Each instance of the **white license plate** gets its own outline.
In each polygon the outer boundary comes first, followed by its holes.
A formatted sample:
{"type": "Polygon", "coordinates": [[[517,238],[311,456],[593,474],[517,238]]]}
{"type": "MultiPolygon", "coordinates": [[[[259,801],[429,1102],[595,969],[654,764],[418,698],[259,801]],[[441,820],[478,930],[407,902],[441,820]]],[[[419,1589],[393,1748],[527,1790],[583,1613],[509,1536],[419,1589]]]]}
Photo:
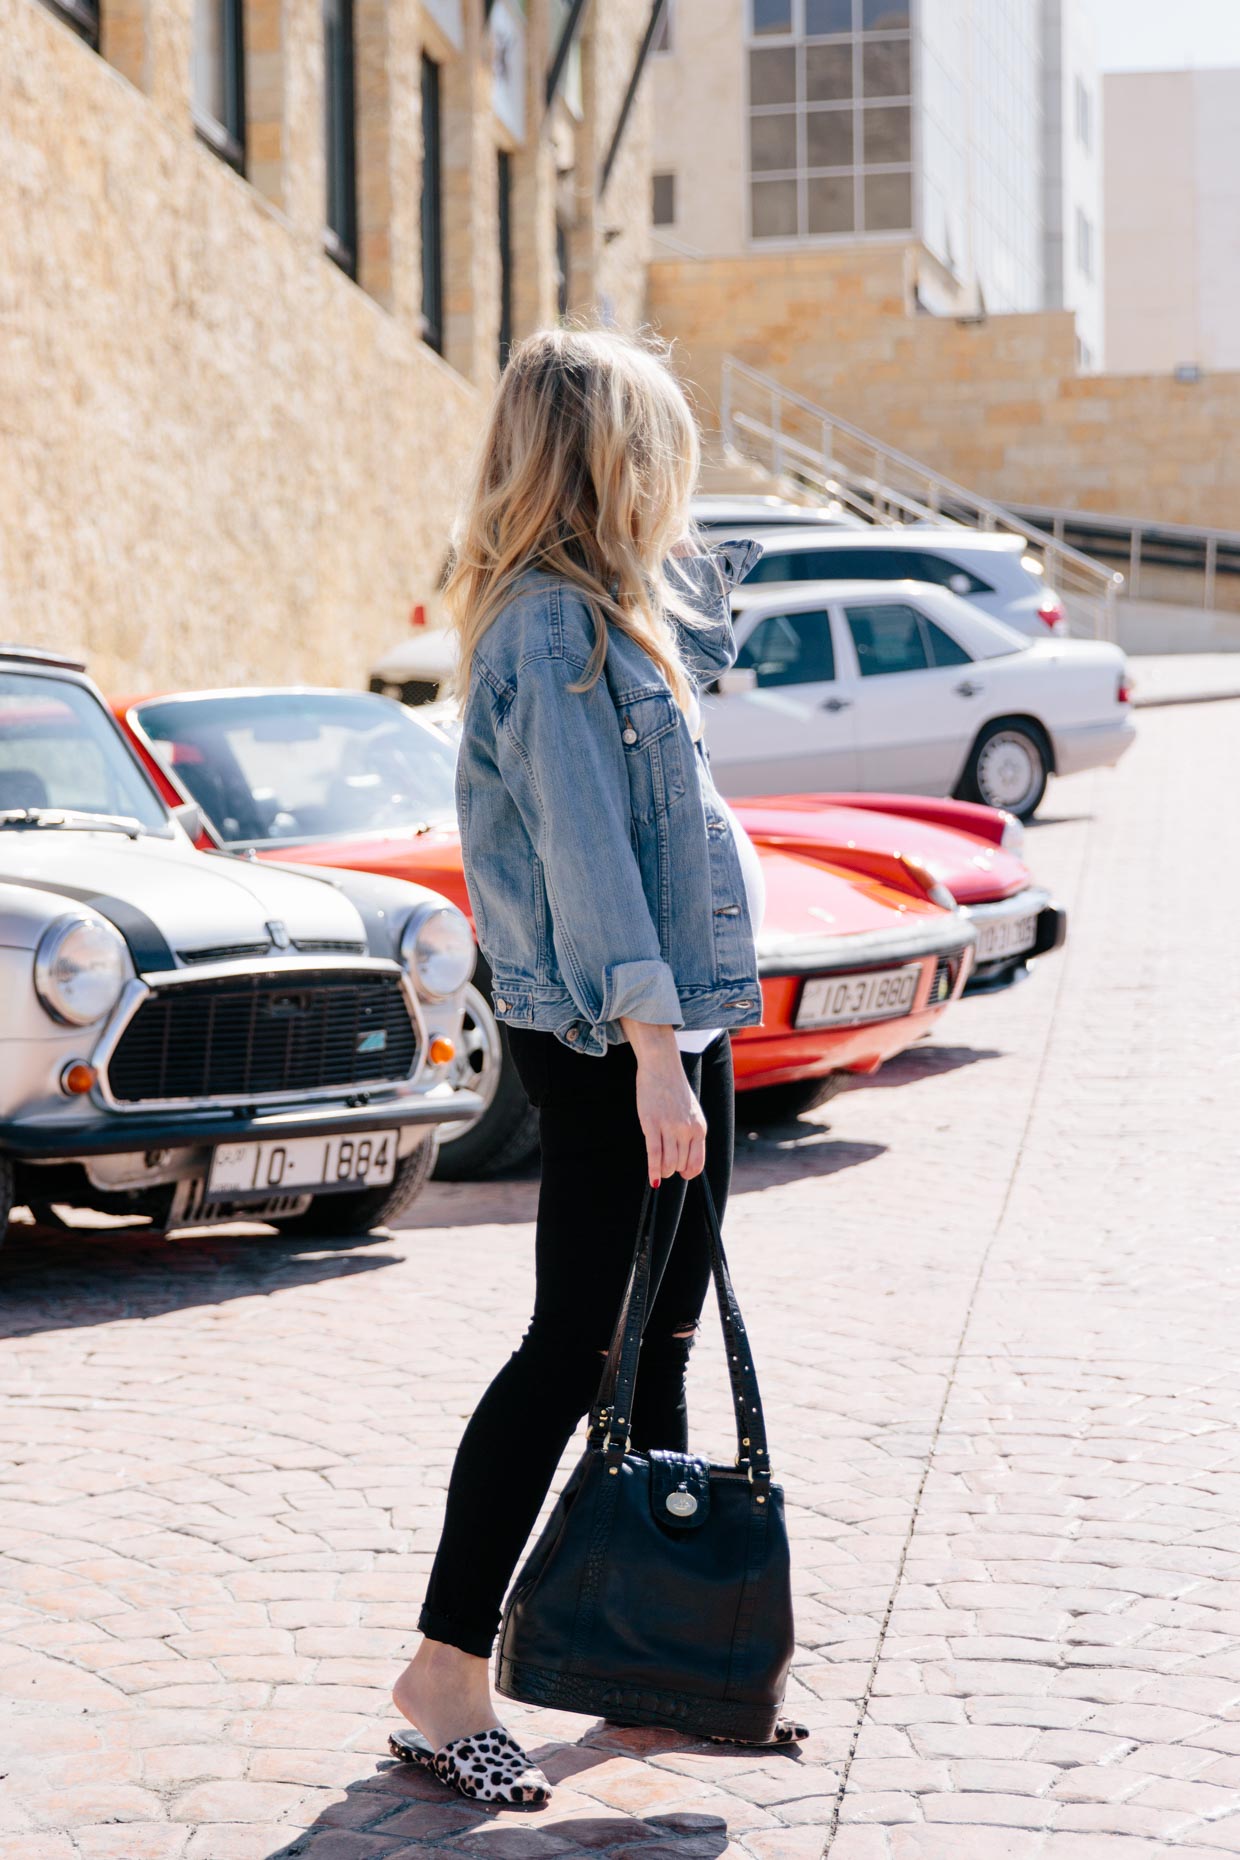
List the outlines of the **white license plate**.
{"type": "Polygon", "coordinates": [[[794,1023],[798,1028],[819,1027],[894,1018],[909,1013],[915,996],[923,965],[918,963],[894,969],[871,971],[864,974],[811,979],[804,984],[794,1023]]]}
{"type": "Polygon", "coordinates": [[[982,923],[979,927],[974,960],[975,964],[1023,952],[1033,946],[1037,933],[1037,914],[982,923]]]}
{"type": "Polygon", "coordinates": [[[295,1191],[353,1189],[391,1183],[397,1159],[394,1131],[364,1131],[346,1136],[314,1137],[219,1145],[212,1156],[207,1189],[208,1198],[263,1197],[295,1191]]]}

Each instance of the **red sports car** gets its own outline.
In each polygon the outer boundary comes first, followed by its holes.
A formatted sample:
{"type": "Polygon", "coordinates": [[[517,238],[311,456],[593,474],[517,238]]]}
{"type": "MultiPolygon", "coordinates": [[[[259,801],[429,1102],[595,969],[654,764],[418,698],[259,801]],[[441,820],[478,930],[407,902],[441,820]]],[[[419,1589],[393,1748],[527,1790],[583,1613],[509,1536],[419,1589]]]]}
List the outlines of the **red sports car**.
{"type": "MultiPolygon", "coordinates": [[[[953,834],[937,824],[840,807],[824,797],[792,797],[737,807],[760,849],[767,889],[767,915],[759,945],[765,1022],[734,1036],[737,1082],[750,1116],[792,1115],[826,1098],[847,1073],[869,1072],[923,1035],[970,978],[980,903],[1025,937],[1032,916],[1041,945],[1050,947],[1048,900],[1031,888],[1025,867],[1002,844],[1005,816],[948,802],[924,804],[930,816],[960,812],[970,830],[953,834]],[[959,909],[955,890],[971,884],[970,910],[959,909]]],[[[116,714],[169,800],[197,802],[204,816],[203,847],[249,857],[417,877],[468,909],[454,806],[455,751],[443,732],[387,697],[344,691],[256,689],[186,694],[121,702],[116,714]]],[[[487,999],[488,978],[482,958],[470,998],[462,1059],[488,1106],[478,1122],[444,1135],[440,1173],[474,1175],[511,1165],[530,1152],[535,1126],[487,999]]],[[[1028,959],[1034,940],[998,958],[1005,972],[1028,959]]]]}

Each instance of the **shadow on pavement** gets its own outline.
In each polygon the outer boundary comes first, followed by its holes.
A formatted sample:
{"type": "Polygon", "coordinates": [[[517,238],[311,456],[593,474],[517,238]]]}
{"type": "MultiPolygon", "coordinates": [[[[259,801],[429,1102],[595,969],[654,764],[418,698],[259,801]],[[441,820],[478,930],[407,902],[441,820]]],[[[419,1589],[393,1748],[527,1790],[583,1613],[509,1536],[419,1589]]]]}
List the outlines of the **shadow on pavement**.
{"type": "MultiPolygon", "coordinates": [[[[269,1860],[340,1860],[352,1836],[368,1860],[411,1853],[410,1843],[434,1845],[447,1837],[452,1851],[508,1854],[588,1851],[602,1860],[646,1851],[647,1842],[659,1842],[651,1854],[685,1853],[686,1860],[712,1860],[728,1851],[731,1839],[725,1818],[714,1814],[681,1812],[640,1816],[598,1805],[595,1812],[559,1817],[554,1796],[546,1810],[500,1811],[467,1801],[406,1764],[381,1760],[374,1773],[360,1778],[324,1809],[316,1823],[291,1834],[285,1843],[264,1857],[269,1860]],[[497,1822],[502,1811],[504,1828],[515,1832],[501,1836],[497,1822]],[[530,1831],[523,1842],[517,1829],[530,1831]]],[[[677,1734],[598,1726],[577,1743],[529,1744],[527,1748],[553,1784],[568,1788],[588,1770],[622,1756],[643,1757],[692,1747],[691,1740],[677,1734]]],[[[721,1757],[736,1756],[735,1747],[720,1747],[721,1757]]],[[[780,1753],[779,1760],[796,1761],[795,1754],[780,1753]]]]}
{"type": "Polygon", "coordinates": [[[826,1126],[805,1119],[766,1125],[756,1130],[737,1129],[733,1194],[743,1193],[753,1186],[762,1187],[832,1175],[877,1159],[886,1153],[887,1144],[838,1140],[831,1136],[826,1126]]]}
{"type": "Polygon", "coordinates": [[[171,1311],[348,1276],[399,1263],[397,1255],[381,1250],[389,1242],[383,1233],[338,1239],[308,1238],[228,1228],[165,1239],[141,1229],[108,1227],[52,1231],[14,1220],[0,1255],[0,1338],[32,1335],[47,1329],[84,1328],[122,1318],[156,1317],[171,1311]]]}
{"type": "Polygon", "coordinates": [[[538,1157],[519,1171],[477,1181],[447,1182],[432,1180],[422,1192],[417,1201],[399,1223],[400,1231],[454,1227],[503,1226],[533,1222],[536,1214],[539,1177],[538,1157]]]}
{"type": "Polygon", "coordinates": [[[940,1076],[977,1063],[1008,1057],[1001,1049],[982,1049],[964,1046],[925,1045],[912,1047],[884,1064],[877,1073],[858,1079],[848,1087],[849,1092],[896,1088],[940,1076]]]}

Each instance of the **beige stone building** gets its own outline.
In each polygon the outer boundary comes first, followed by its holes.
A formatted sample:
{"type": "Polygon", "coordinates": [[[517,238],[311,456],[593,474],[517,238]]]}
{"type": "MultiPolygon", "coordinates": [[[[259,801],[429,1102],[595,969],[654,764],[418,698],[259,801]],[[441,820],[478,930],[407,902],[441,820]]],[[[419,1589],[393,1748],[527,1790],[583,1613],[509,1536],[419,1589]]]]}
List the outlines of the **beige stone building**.
{"type": "Polygon", "coordinates": [[[567,311],[633,324],[642,315],[649,208],[649,105],[643,83],[624,112],[651,10],[640,0],[149,0],[0,0],[0,636],[84,652],[111,690],[264,679],[362,682],[373,654],[399,634],[437,576],[466,462],[506,341],[567,311]]]}

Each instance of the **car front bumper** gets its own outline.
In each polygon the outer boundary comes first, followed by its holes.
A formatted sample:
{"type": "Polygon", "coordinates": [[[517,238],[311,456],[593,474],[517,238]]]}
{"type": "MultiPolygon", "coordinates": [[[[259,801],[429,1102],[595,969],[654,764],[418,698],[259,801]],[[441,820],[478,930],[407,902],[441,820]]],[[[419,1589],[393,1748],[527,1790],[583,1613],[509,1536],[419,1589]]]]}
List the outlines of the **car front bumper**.
{"type": "Polygon", "coordinates": [[[26,1161],[75,1160],[91,1156],[120,1155],[156,1150],[212,1148],[216,1143],[339,1134],[356,1130],[397,1129],[460,1122],[480,1115],[485,1107],[477,1093],[452,1089],[445,1083],[423,1092],[399,1096],[371,1096],[360,1102],[320,1103],[218,1111],[159,1110],[146,1113],[96,1114],[75,1122],[64,1119],[0,1121],[0,1154],[26,1161]]]}
{"type": "Polygon", "coordinates": [[[1053,901],[1045,890],[1029,887],[1005,899],[967,907],[967,914],[978,935],[974,964],[963,992],[967,994],[994,992],[1011,985],[1025,975],[1032,960],[1062,946],[1067,936],[1067,912],[1053,901]],[[1033,943],[1022,950],[1004,951],[1001,946],[993,955],[987,953],[987,932],[1020,922],[1032,916],[1036,919],[1033,943]]]}

